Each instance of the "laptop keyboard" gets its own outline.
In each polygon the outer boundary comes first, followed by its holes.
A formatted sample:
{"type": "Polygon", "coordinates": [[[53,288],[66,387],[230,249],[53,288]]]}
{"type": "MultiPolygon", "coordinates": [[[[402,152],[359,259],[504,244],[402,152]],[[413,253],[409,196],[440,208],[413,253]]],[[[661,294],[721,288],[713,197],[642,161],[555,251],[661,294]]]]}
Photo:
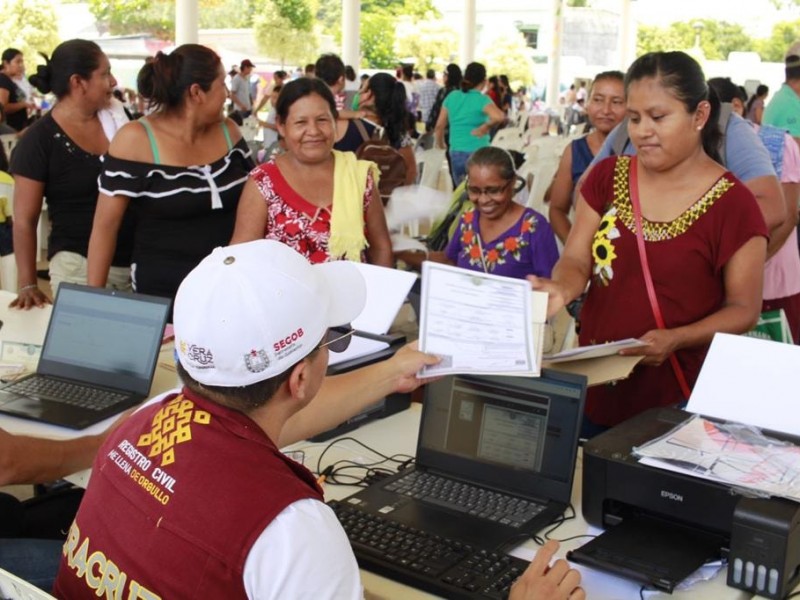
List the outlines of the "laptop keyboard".
{"type": "Polygon", "coordinates": [[[333,501],[329,503],[346,532],[360,566],[414,587],[450,598],[478,598],[505,599],[513,583],[530,564],[521,559],[490,551],[432,534],[367,513],[342,502],[333,501]]]}
{"type": "Polygon", "coordinates": [[[91,410],[102,411],[128,398],[125,394],[99,389],[61,380],[33,376],[10,384],[3,387],[3,391],[59,402],[91,410]]]}
{"type": "Polygon", "coordinates": [[[420,471],[412,471],[407,475],[387,484],[384,489],[439,506],[512,527],[518,528],[545,509],[545,505],[451,479],[420,471]]]}

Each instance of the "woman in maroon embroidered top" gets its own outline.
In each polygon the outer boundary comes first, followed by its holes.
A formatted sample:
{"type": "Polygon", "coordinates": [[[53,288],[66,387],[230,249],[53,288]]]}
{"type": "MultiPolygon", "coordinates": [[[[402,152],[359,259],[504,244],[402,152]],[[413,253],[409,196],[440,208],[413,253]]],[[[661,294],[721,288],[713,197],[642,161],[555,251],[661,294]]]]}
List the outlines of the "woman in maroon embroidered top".
{"type": "Polygon", "coordinates": [[[639,157],[611,157],[595,166],[579,193],[575,223],[562,256],[553,271],[553,280],[533,279],[533,287],[550,292],[550,313],[589,289],[581,315],[580,344],[585,345],[635,337],[647,342],[646,346],[625,353],[645,356],[627,380],[591,389],[587,398],[585,434],[592,435],[651,407],[685,402],[685,390],[694,385],[712,337],[716,332],[741,333],[753,327],[759,315],[767,230],[755,200],[746,187],[718,163],[718,102],[709,93],[700,65],[682,51],[644,54],[632,64],[625,78],[629,134],[639,157]],[[637,241],[636,212],[631,202],[638,192],[645,253],[664,326],[659,328],[646,286],[637,241]]]}
{"type": "Polygon", "coordinates": [[[320,79],[300,78],[285,85],[278,99],[276,124],[288,151],[253,170],[240,198],[232,244],[263,238],[272,239],[289,245],[313,263],[346,258],[356,260],[365,258],[367,262],[389,267],[394,266],[388,229],[378,191],[375,164],[356,160],[354,153],[334,151],[336,115],[335,101],[329,88],[320,79]]]}

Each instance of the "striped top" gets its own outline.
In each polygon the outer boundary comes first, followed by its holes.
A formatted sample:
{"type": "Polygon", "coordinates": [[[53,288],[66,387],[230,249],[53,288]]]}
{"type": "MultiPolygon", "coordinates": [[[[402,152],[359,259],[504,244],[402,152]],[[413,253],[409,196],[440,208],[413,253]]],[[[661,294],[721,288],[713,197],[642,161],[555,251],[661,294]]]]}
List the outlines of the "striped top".
{"type": "MultiPolygon", "coordinates": [[[[122,196],[130,199],[136,220],[133,261],[136,266],[137,279],[156,263],[171,263],[175,272],[167,287],[176,289],[184,276],[216,247],[228,245],[233,232],[238,201],[249,172],[254,166],[247,144],[241,140],[219,159],[207,165],[185,166],[158,165],[121,159],[108,155],[104,156],[99,182],[100,192],[109,196],[122,196]]],[[[137,286],[137,291],[148,293],[159,292],[137,286]]]]}

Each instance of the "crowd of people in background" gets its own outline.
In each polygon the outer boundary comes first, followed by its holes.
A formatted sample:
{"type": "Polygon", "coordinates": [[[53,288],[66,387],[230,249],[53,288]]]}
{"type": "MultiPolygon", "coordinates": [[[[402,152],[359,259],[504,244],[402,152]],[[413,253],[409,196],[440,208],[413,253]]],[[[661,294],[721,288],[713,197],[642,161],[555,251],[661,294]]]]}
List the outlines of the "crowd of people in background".
{"type": "MultiPolygon", "coordinates": [[[[193,43],[150,57],[139,72],[136,92],[119,87],[107,57],[96,43],[74,39],[60,44],[30,78],[25,77],[25,57],[13,47],[3,51],[0,84],[2,132],[20,136],[7,165],[14,182],[13,244],[20,284],[13,306],[33,310],[52,301],[39,284],[36,250],[37,225],[46,200],[51,223],[47,256],[52,294],[65,281],[178,298],[198,266],[206,270],[215,248],[271,241],[263,248],[303,265],[352,260],[393,268],[399,258],[412,269],[426,259],[493,274],[529,279],[533,288],[548,293],[550,317],[568,309],[575,316],[581,345],[639,337],[646,345],[624,351],[644,358],[625,381],[589,390],[583,433],[588,438],[650,407],[686,402],[715,332],[746,333],[764,310],[783,310],[795,344],[800,342],[800,256],[797,229],[800,188],[800,56],[786,56],[786,82],[771,97],[762,84],[750,93],[726,77],[707,80],[699,64],[684,52],[652,52],[639,57],[625,72],[608,71],[570,85],[559,98],[560,112],[540,135],[570,135],[546,196],[547,216],[518,201],[526,181],[518,175],[519,157],[492,142],[513,117],[525,127],[536,110],[523,87],[515,91],[505,74],[490,74],[482,63],[448,64],[441,73],[404,64],[394,73],[361,74],[331,53],[291,73],[277,69],[263,87],[253,75],[259,67],[247,58],[228,71],[215,51],[193,43]],[[458,207],[446,243],[415,255],[394,253],[384,210],[393,186],[412,185],[418,178],[417,149],[445,149],[458,207]],[[264,130],[260,149],[247,142],[241,128],[254,121],[264,130]]],[[[275,401],[329,397],[317,353],[329,343],[324,339],[289,367],[296,373],[275,401]]],[[[420,383],[412,373],[437,359],[409,349],[392,362],[387,391],[414,389],[420,383]]],[[[219,400],[221,419],[229,417],[228,389],[217,389],[200,369],[184,393],[201,404],[219,400]]],[[[558,569],[568,586],[547,598],[582,598],[577,575],[562,566],[558,569]]],[[[61,589],[76,591],[84,585],[65,562],[59,575],[61,589]]],[[[99,443],[95,439],[69,467],[87,466],[99,443]]],[[[346,385],[364,399],[373,397],[350,380],[346,385]]],[[[230,250],[244,258],[256,250],[230,250]]],[[[370,372],[374,385],[385,373],[370,372]]],[[[280,431],[271,442],[287,441],[280,431]]]]}

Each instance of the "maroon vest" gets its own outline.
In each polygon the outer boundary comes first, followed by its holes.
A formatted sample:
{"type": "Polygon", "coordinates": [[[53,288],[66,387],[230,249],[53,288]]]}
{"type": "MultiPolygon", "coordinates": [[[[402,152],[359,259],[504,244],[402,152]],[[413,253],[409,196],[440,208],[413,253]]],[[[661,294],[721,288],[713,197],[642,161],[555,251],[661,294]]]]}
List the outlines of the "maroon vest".
{"type": "Polygon", "coordinates": [[[322,501],[322,493],[310,471],[283,455],[257,424],[246,416],[184,390],[181,395],[170,395],[161,401],[134,414],[105,440],[94,463],[91,481],[66,542],[54,592],[60,598],[96,600],[98,596],[132,599],[177,598],[246,598],[242,578],[247,554],[264,529],[285,507],[298,500],[309,498],[322,501]]]}

